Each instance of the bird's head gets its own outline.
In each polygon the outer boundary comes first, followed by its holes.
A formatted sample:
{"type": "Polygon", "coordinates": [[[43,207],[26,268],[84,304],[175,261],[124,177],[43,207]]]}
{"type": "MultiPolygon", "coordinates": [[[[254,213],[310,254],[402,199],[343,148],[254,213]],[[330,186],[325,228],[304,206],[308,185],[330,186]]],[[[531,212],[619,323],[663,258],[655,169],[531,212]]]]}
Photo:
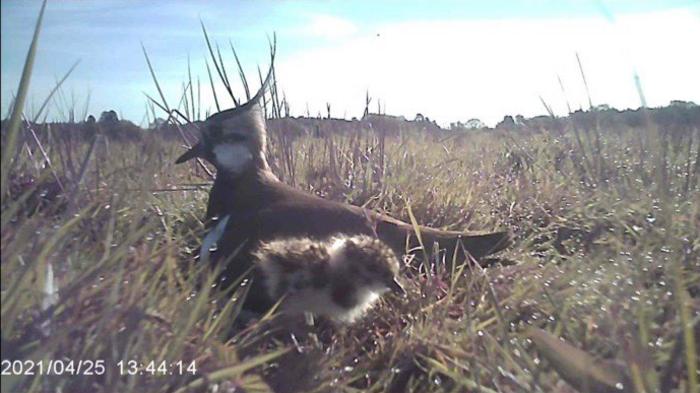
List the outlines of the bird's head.
{"type": "Polygon", "coordinates": [[[380,294],[390,290],[398,295],[405,295],[405,290],[398,280],[399,262],[392,250],[380,240],[367,236],[362,235],[345,238],[337,238],[331,248],[331,263],[350,281],[380,294]]]}
{"type": "Polygon", "coordinates": [[[266,129],[265,120],[261,104],[272,75],[273,65],[271,64],[267,77],[257,93],[247,102],[237,107],[219,112],[208,117],[200,127],[201,137],[197,143],[176,160],[177,164],[185,162],[194,158],[202,158],[214,165],[219,173],[229,176],[236,177],[250,170],[269,169],[266,159],[266,129]]]}

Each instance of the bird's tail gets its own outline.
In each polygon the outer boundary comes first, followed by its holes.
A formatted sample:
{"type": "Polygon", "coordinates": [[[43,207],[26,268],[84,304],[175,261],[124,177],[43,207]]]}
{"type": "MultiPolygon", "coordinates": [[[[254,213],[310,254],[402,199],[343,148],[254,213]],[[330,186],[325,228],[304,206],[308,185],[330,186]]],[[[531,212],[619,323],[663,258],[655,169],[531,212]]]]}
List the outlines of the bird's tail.
{"type": "Polygon", "coordinates": [[[399,245],[403,244],[405,248],[411,249],[423,245],[428,251],[433,250],[434,244],[438,244],[441,251],[445,252],[447,260],[451,260],[455,251],[459,253],[457,257],[464,257],[465,252],[475,259],[479,259],[485,256],[493,254],[503,250],[512,244],[512,237],[510,231],[502,231],[480,234],[472,234],[455,231],[448,231],[419,226],[417,230],[411,225],[384,215],[377,223],[376,227],[377,235],[388,243],[394,245],[399,245]]]}
{"type": "MultiPolygon", "coordinates": [[[[459,252],[467,252],[474,258],[479,259],[488,255],[494,254],[507,248],[512,244],[512,238],[510,232],[506,231],[500,231],[481,234],[469,234],[460,232],[436,230],[431,228],[422,227],[419,229],[424,247],[430,248],[437,243],[440,249],[446,251],[449,257],[456,250],[459,252]]],[[[413,237],[417,238],[414,231],[413,237]]]]}

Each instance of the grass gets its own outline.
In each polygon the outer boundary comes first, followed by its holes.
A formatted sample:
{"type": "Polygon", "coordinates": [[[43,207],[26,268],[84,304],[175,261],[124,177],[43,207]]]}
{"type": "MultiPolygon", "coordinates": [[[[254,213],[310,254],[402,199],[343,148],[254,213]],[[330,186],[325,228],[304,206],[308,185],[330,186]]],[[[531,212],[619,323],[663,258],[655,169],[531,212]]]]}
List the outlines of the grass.
{"type": "MultiPolygon", "coordinates": [[[[356,327],[319,328],[316,339],[304,333],[291,340],[271,319],[254,324],[227,341],[230,328],[236,324],[242,293],[233,301],[210,289],[211,276],[192,261],[192,251],[202,237],[207,188],[178,190],[181,185],[208,181],[191,167],[172,165],[180,145],[152,134],[140,143],[112,142],[109,151],[96,149],[72,201],[36,197],[52,178],[45,175],[23,189],[17,184],[3,208],[2,245],[2,315],[3,359],[104,359],[108,366],[103,376],[41,376],[3,377],[3,391],[22,391],[32,386],[46,390],[82,391],[96,385],[98,391],[169,391],[187,386],[201,392],[205,384],[231,384],[253,390],[264,387],[351,391],[571,391],[560,379],[567,373],[552,361],[562,349],[536,343],[527,328],[540,327],[591,357],[600,368],[617,367],[628,391],[693,391],[697,369],[695,343],[698,320],[698,221],[700,214],[697,179],[686,195],[686,155],[659,156],[660,150],[639,150],[633,140],[642,137],[646,146],[658,146],[661,130],[600,130],[602,152],[595,152],[596,143],[582,145],[603,158],[594,172],[578,166],[575,153],[557,162],[561,152],[578,152],[575,132],[512,135],[481,133],[439,142],[423,135],[387,137],[383,175],[378,169],[377,136],[359,129],[356,135],[284,139],[293,145],[292,169],[278,135],[271,135],[272,165],[285,180],[311,192],[389,212],[400,218],[448,228],[485,229],[511,227],[518,236],[516,244],[503,257],[516,264],[480,269],[459,263],[433,261],[429,272],[408,271],[408,299],[389,298],[356,327]],[[125,359],[197,362],[198,376],[122,376],[116,364],[125,359]],[[47,307],[46,278],[49,265],[54,274],[58,301],[47,307]],[[659,184],[658,160],[666,160],[663,189],[659,184]],[[103,170],[97,184],[97,161],[103,170]]],[[[73,184],[60,164],[60,146],[49,146],[47,152],[67,184],[73,184]]],[[[32,164],[22,154],[11,179],[32,175],[32,164]]],[[[698,129],[690,129],[692,148],[687,151],[695,157],[698,129]]],[[[88,156],[90,145],[85,141],[74,154],[88,156]]],[[[573,366],[575,375],[587,376],[587,371],[573,366]]],[[[669,148],[685,152],[684,145],[669,148]]]]}
{"type": "MultiPolygon", "coordinates": [[[[698,392],[697,347],[700,286],[700,209],[698,163],[700,132],[696,125],[670,130],[650,122],[639,128],[575,128],[568,124],[557,130],[478,132],[446,138],[410,133],[387,135],[360,128],[342,135],[330,132],[293,138],[281,132],[270,133],[271,166],[284,181],[325,197],[386,211],[403,220],[452,229],[482,230],[509,227],[517,234],[515,245],[486,270],[464,261],[442,261],[426,254],[423,271],[405,270],[407,298],[386,298],[360,324],[335,327],[323,321],[310,331],[270,315],[251,322],[240,309],[248,284],[229,297],[211,287],[216,274],[195,263],[193,253],[203,235],[208,176],[199,166],[174,166],[180,144],[152,132],[137,143],[125,141],[96,142],[110,137],[98,129],[92,140],[52,137],[48,125],[32,126],[38,138],[25,139],[28,125],[17,122],[22,106],[19,93],[8,131],[3,131],[3,172],[12,158],[11,171],[3,176],[2,227],[2,360],[20,360],[25,373],[3,373],[1,391],[96,392],[248,391],[435,392],[569,392],[573,391],[698,392]],[[130,375],[129,359],[144,363],[144,375],[130,375]]],[[[193,83],[190,79],[190,112],[194,113],[193,83]]]]}

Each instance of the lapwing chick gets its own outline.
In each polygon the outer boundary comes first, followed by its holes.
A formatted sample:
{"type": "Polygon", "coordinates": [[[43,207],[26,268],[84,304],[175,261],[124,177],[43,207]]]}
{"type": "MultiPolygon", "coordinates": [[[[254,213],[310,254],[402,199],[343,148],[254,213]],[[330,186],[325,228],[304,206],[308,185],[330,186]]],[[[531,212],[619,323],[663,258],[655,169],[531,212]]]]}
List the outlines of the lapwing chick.
{"type": "Polygon", "coordinates": [[[337,236],[326,241],[318,241],[307,238],[291,238],[262,243],[254,253],[257,259],[257,270],[262,276],[267,294],[273,301],[281,300],[280,311],[289,314],[298,314],[309,313],[328,317],[341,322],[350,323],[355,321],[366,313],[381,295],[390,290],[401,295],[405,293],[397,278],[399,263],[393,251],[380,240],[364,235],[355,236],[337,236]]]}

